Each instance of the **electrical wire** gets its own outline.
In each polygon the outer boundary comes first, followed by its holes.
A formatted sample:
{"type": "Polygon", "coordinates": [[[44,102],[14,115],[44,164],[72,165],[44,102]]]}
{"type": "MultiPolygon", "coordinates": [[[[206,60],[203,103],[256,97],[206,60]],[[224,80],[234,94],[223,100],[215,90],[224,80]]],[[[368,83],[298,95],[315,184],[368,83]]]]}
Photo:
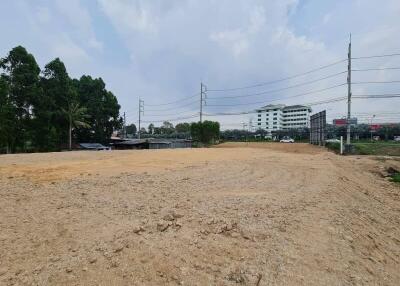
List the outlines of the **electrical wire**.
{"type": "Polygon", "coordinates": [[[370,71],[374,71],[391,70],[400,70],[400,67],[388,67],[384,68],[376,68],[360,69],[353,69],[350,71],[355,72],[359,72],[370,71]]]}
{"type": "Polygon", "coordinates": [[[257,84],[239,87],[232,88],[218,89],[207,89],[207,92],[216,92],[231,91],[245,89],[263,86],[280,82],[285,81],[299,77],[318,71],[338,64],[347,61],[347,59],[344,59],[339,61],[323,66],[310,70],[306,72],[287,77],[279,79],[261,83],[257,84]]]}
{"type": "Polygon", "coordinates": [[[356,82],[351,82],[351,84],[385,84],[400,83],[400,80],[396,80],[392,81],[372,81],[356,82]]]}
{"type": "Polygon", "coordinates": [[[153,109],[147,110],[145,107],[144,112],[149,112],[147,111],[154,112],[161,112],[174,110],[189,106],[195,103],[198,104],[199,104],[199,101],[194,101],[192,102],[191,102],[187,104],[179,106],[172,108],[163,109],[159,109],[151,110],[153,109]]]}
{"type": "Polygon", "coordinates": [[[180,120],[191,119],[199,116],[198,112],[197,114],[193,114],[192,116],[185,117],[181,117],[169,119],[159,120],[154,120],[140,121],[143,123],[155,123],[167,121],[175,121],[180,120]]]}
{"type": "Polygon", "coordinates": [[[374,94],[358,95],[352,95],[352,98],[398,98],[400,97],[400,93],[396,93],[392,94],[374,94]]]}
{"type": "Polygon", "coordinates": [[[313,94],[321,92],[335,88],[346,85],[348,83],[343,83],[341,84],[340,84],[332,86],[322,89],[310,91],[308,92],[302,93],[287,97],[265,101],[261,101],[249,103],[229,104],[218,104],[206,105],[207,107],[220,106],[233,106],[246,105],[263,104],[276,101],[298,97],[306,95],[313,94]]]}
{"type": "Polygon", "coordinates": [[[160,104],[146,104],[146,106],[163,106],[177,103],[188,100],[189,99],[196,97],[200,95],[200,93],[197,93],[193,95],[188,97],[183,98],[179,100],[169,102],[160,104]]]}
{"type": "Polygon", "coordinates": [[[357,60],[362,59],[379,58],[385,57],[400,56],[400,53],[395,53],[391,54],[377,55],[369,56],[357,57],[353,57],[350,59],[357,60]]]}
{"type": "Polygon", "coordinates": [[[180,113],[168,114],[147,114],[147,113],[143,116],[147,118],[148,117],[159,117],[172,116],[183,115],[188,113],[192,113],[194,111],[188,111],[180,113]]]}
{"type": "Polygon", "coordinates": [[[295,88],[306,85],[321,81],[326,79],[335,77],[342,74],[347,73],[347,71],[344,71],[337,73],[321,78],[316,79],[311,81],[305,82],[298,84],[278,89],[266,91],[261,92],[257,93],[242,95],[231,96],[213,97],[207,97],[207,100],[225,99],[228,98],[239,98],[255,96],[278,92],[290,89],[295,88]]]}

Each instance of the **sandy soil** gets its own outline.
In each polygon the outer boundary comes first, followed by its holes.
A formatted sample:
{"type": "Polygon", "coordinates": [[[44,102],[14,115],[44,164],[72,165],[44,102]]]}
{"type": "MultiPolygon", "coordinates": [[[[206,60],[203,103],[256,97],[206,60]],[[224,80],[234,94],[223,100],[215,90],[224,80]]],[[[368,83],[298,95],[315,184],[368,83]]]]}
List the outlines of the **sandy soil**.
{"type": "Polygon", "coordinates": [[[359,157],[340,157],[323,149],[305,144],[243,144],[234,143],[206,149],[81,152],[14,155],[0,156],[0,285],[288,285],[400,285],[400,187],[380,176],[388,166],[400,167],[399,160],[387,158],[359,157]]]}

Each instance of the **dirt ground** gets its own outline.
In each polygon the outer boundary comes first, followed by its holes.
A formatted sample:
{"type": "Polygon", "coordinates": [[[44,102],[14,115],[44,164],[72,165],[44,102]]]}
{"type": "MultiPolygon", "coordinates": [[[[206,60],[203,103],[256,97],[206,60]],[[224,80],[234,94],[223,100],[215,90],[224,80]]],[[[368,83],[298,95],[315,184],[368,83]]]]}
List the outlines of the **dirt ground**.
{"type": "Polygon", "coordinates": [[[400,168],[400,161],[392,158],[351,156],[343,157],[306,144],[290,144],[230,143],[207,149],[77,152],[13,155],[0,155],[0,285],[268,285],[400,285],[400,187],[382,176],[388,166],[400,168]]]}

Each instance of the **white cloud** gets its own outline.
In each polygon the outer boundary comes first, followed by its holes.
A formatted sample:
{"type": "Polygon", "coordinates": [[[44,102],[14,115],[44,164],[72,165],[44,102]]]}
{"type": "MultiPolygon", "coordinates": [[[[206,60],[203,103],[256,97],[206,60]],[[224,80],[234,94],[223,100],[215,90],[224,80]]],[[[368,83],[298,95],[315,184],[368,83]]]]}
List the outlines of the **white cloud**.
{"type": "Polygon", "coordinates": [[[83,6],[80,0],[67,0],[69,1],[61,0],[57,0],[56,5],[60,13],[65,16],[69,23],[77,33],[81,41],[88,43],[88,47],[95,49],[102,52],[103,47],[103,43],[97,39],[93,30],[92,24],[92,20],[88,10],[83,6]]]}
{"type": "Polygon", "coordinates": [[[38,22],[40,22],[42,24],[47,24],[51,21],[51,17],[49,9],[46,7],[37,7],[36,11],[36,15],[38,22]]]}
{"type": "Polygon", "coordinates": [[[151,33],[156,32],[157,26],[155,15],[151,15],[149,10],[145,6],[143,1],[117,1],[99,0],[98,2],[102,8],[103,12],[108,16],[113,23],[116,28],[121,32],[126,33],[134,32],[151,33]]]}
{"type": "Polygon", "coordinates": [[[51,48],[53,57],[60,57],[64,61],[74,65],[81,64],[88,62],[90,58],[86,51],[81,47],[74,42],[68,35],[64,34],[51,48]]]}

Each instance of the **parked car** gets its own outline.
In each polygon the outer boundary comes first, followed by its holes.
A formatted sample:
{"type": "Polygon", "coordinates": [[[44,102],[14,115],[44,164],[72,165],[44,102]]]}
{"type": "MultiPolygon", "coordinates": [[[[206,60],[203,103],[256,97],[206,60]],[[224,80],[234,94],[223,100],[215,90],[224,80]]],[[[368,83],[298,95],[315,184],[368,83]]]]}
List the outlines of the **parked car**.
{"type": "Polygon", "coordinates": [[[400,142],[400,136],[394,136],[394,141],[396,142],[400,142]]]}
{"type": "Polygon", "coordinates": [[[328,139],[326,140],[325,141],[325,142],[330,143],[340,143],[340,140],[338,139],[328,139]]]}
{"type": "Polygon", "coordinates": [[[282,143],[294,143],[294,139],[291,138],[287,136],[285,136],[279,141],[282,143]]]}

